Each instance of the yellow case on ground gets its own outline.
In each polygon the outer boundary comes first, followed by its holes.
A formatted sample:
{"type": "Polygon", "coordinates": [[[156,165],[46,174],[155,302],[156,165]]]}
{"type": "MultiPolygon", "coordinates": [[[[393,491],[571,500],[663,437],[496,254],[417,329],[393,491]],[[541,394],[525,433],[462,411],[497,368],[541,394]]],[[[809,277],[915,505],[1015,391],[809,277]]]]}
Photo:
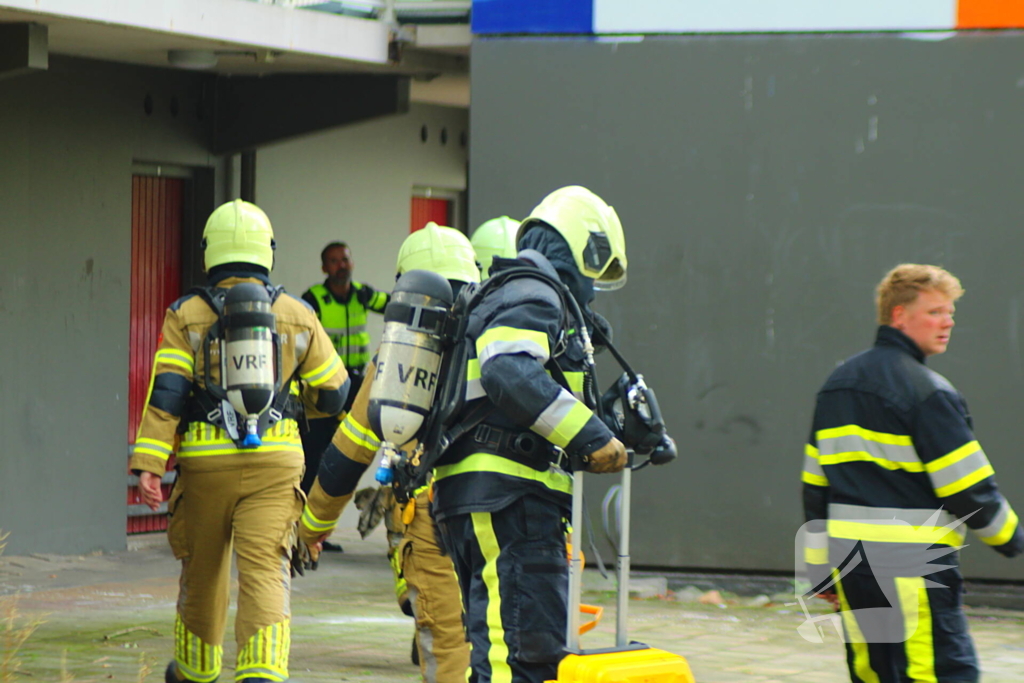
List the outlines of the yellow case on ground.
{"type": "Polygon", "coordinates": [[[686,659],[681,656],[654,648],[643,648],[609,652],[602,652],[567,655],[559,664],[557,680],[547,683],[696,683],[686,659]]]}

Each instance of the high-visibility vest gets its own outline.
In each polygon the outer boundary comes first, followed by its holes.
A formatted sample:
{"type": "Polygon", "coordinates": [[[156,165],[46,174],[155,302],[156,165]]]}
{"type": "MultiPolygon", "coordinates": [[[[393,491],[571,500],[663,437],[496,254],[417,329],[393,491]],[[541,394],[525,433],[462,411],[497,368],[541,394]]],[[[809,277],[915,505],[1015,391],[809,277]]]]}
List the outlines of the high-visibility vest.
{"type": "Polygon", "coordinates": [[[350,295],[348,301],[344,303],[338,301],[324,284],[311,286],[310,291],[317,299],[319,317],[337,352],[346,368],[362,370],[369,361],[369,349],[370,339],[366,327],[368,309],[377,312],[382,312],[389,298],[386,292],[375,292],[366,305],[360,302],[359,292],[365,285],[352,281],[350,295]]]}

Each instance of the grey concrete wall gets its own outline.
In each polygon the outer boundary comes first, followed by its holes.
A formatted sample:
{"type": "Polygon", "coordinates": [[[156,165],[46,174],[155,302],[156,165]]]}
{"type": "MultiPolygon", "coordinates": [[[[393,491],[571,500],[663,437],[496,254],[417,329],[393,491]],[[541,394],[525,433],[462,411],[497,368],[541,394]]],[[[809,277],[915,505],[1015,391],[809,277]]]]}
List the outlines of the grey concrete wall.
{"type": "MultiPolygon", "coordinates": [[[[1019,434],[1024,361],[1020,344],[1024,290],[1022,219],[1024,81],[1018,60],[1024,36],[963,35],[936,42],[893,36],[718,37],[646,39],[640,42],[480,39],[472,47],[471,224],[502,213],[522,217],[548,190],[573,182],[589,186],[617,207],[625,227],[630,261],[628,286],[616,293],[599,295],[597,306],[616,326],[618,343],[656,388],[682,456],[671,468],[635,476],[634,562],[647,565],[781,571],[793,568],[793,534],[801,522],[799,473],[816,391],[836,363],[871,344],[874,333],[873,287],[887,269],[902,261],[941,263],[960,276],[966,286],[949,352],[930,363],[966,393],[978,434],[1012,503],[1024,510],[1024,469],[1019,434]]],[[[974,539],[964,554],[965,573],[977,577],[1024,579],[1024,562],[1007,562],[974,539]]],[[[610,479],[588,476],[592,510],[610,479]]],[[[615,376],[604,362],[604,384],[615,376]]]]}
{"type": "MultiPolygon", "coordinates": [[[[273,278],[297,295],[325,278],[320,269],[320,250],[332,240],[345,241],[351,246],[355,261],[355,278],[389,292],[394,282],[396,258],[402,241],[409,234],[411,199],[414,186],[457,191],[465,190],[468,151],[459,140],[468,128],[468,114],[465,109],[413,104],[409,113],[324,132],[261,149],[258,153],[257,200],[273,222],[278,246],[273,278]],[[421,142],[421,127],[427,126],[427,142],[421,142]],[[447,132],[447,144],[439,142],[442,128],[447,132]]],[[[370,315],[369,326],[372,341],[380,340],[382,316],[370,315]]],[[[350,505],[341,521],[341,526],[354,526],[357,513],[350,505]]],[[[373,467],[364,478],[366,485],[372,485],[373,467]]]]}
{"type": "Polygon", "coordinates": [[[10,532],[7,553],[48,552],[76,553],[125,547],[128,355],[132,164],[138,160],[202,167],[216,162],[203,151],[200,125],[195,116],[198,83],[192,75],[165,70],[141,69],[51,57],[49,72],[0,81],[0,295],[0,529],[10,532]],[[145,114],[142,103],[148,93],[154,101],[153,114],[145,114]],[[175,118],[169,109],[172,96],[178,98],[179,112],[175,118]]]}

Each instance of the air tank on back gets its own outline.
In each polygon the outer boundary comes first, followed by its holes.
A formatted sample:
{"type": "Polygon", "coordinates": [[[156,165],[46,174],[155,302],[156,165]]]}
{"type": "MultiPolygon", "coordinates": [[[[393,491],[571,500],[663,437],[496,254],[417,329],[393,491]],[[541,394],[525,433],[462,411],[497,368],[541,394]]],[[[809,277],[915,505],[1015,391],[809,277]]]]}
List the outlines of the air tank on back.
{"type": "Polygon", "coordinates": [[[424,270],[411,270],[402,275],[397,282],[384,315],[384,329],[368,406],[368,415],[371,427],[382,443],[383,455],[376,479],[382,483],[391,483],[390,465],[398,455],[398,451],[417,437],[432,404],[436,392],[443,351],[443,330],[454,299],[450,283],[442,275],[424,270]]]}
{"type": "MultiPolygon", "coordinates": [[[[224,346],[221,356],[222,362],[221,375],[228,400],[244,422],[245,437],[241,445],[245,449],[261,445],[258,427],[260,415],[269,408],[275,396],[276,384],[274,332],[276,328],[276,318],[271,309],[272,302],[264,286],[252,283],[239,283],[229,289],[224,299],[224,346]]],[[[239,424],[239,431],[243,431],[243,425],[239,424]]]]}

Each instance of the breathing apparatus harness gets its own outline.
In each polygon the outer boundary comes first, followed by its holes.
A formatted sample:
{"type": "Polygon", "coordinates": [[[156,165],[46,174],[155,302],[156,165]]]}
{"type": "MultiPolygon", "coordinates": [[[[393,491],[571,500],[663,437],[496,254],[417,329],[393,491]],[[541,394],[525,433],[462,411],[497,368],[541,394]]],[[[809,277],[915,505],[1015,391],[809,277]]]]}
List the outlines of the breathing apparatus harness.
{"type": "MultiPolygon", "coordinates": [[[[399,279],[385,313],[385,329],[368,409],[371,427],[381,439],[383,452],[376,478],[379,483],[393,485],[397,501],[404,504],[429,478],[430,473],[449,448],[470,432],[476,441],[483,442],[493,435],[493,448],[504,450],[521,446],[522,435],[480,424],[497,409],[492,402],[478,400],[457,423],[456,418],[464,412],[466,375],[471,349],[470,314],[489,292],[515,279],[533,278],[551,286],[562,301],[563,331],[545,367],[562,387],[570,386],[556,360],[569,345],[565,330],[575,327],[584,350],[582,401],[602,418],[627,447],[649,457],[642,466],[667,462],[675,457],[674,444],[668,436],[655,396],[606,338],[602,340],[627,372],[600,400],[597,396],[594,349],[583,311],[564,283],[532,264],[505,268],[479,285],[466,284],[456,297],[443,291],[441,276],[425,271],[409,271],[399,279]],[[409,388],[415,372],[430,380],[416,390],[409,388]],[[395,380],[405,374],[405,389],[398,389],[395,380]],[[409,453],[400,449],[416,439],[418,443],[409,453]]],[[[576,471],[586,466],[580,456],[572,456],[571,468],[576,471]]],[[[519,256],[529,261],[528,251],[519,256]]]]}
{"type": "Polygon", "coordinates": [[[239,449],[251,449],[262,445],[262,437],[273,425],[285,418],[297,418],[301,413],[301,407],[288,390],[295,375],[286,379],[280,376],[282,344],[276,329],[276,317],[270,308],[285,289],[281,286],[242,282],[230,288],[214,287],[196,287],[189,292],[202,298],[218,316],[201,344],[204,361],[203,383],[193,382],[188,422],[202,421],[223,429],[239,449]],[[219,382],[214,380],[212,370],[215,362],[219,370],[219,382]]]}

